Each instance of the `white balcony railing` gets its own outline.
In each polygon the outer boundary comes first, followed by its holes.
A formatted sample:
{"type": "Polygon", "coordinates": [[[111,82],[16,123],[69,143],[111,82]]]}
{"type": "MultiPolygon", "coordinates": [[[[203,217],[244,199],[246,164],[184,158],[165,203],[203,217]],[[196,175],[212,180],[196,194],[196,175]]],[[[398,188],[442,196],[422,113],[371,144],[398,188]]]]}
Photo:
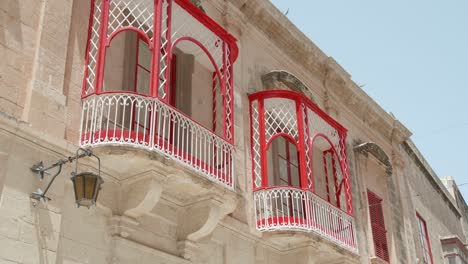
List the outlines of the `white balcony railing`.
{"type": "Polygon", "coordinates": [[[340,209],[330,204],[316,195],[309,191],[288,187],[274,187],[274,188],[259,190],[254,192],[254,198],[257,228],[262,231],[283,230],[296,230],[310,232],[314,232],[328,239],[342,247],[351,251],[357,253],[357,246],[355,225],[354,218],[340,209]]]}
{"type": "Polygon", "coordinates": [[[105,145],[127,145],[161,153],[168,155],[185,165],[197,171],[202,173],[210,179],[229,187],[233,188],[233,158],[234,148],[231,144],[183,114],[176,109],[162,102],[157,98],[151,98],[129,93],[108,93],[110,94],[92,95],[83,99],[80,143],[82,147],[105,145]]]}

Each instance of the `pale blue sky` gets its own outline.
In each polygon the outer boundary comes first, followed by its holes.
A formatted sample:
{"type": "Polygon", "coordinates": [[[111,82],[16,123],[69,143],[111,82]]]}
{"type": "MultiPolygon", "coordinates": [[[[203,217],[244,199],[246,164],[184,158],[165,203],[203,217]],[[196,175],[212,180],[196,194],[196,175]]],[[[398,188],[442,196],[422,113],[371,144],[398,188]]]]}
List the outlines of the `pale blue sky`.
{"type": "MultiPolygon", "coordinates": [[[[289,9],[287,17],[322,50],[329,56],[331,56],[352,75],[355,82],[360,85],[366,84],[363,89],[387,111],[392,113],[413,132],[412,139],[439,176],[452,175],[460,185],[468,181],[468,0],[463,0],[354,0],[271,0],[283,13],[289,9]]],[[[468,203],[468,184],[459,187],[468,203]]]]}

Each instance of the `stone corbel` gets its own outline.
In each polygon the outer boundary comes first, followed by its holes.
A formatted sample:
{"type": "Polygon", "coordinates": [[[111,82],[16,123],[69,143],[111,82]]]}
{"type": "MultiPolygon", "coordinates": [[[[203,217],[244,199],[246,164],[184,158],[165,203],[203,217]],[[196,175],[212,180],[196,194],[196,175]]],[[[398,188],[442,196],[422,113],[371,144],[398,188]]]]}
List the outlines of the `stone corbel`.
{"type": "Polygon", "coordinates": [[[121,197],[121,209],[122,215],[136,220],[145,215],[149,215],[150,213],[159,201],[163,190],[163,184],[166,177],[160,174],[158,171],[151,170],[136,176],[133,176],[132,179],[125,181],[122,186],[121,197]]]}
{"type": "Polygon", "coordinates": [[[238,198],[226,195],[219,195],[221,196],[211,197],[198,202],[193,203],[186,208],[181,216],[178,224],[179,228],[178,241],[178,245],[179,254],[186,259],[193,259],[193,258],[198,247],[197,242],[209,236],[214,230],[225,216],[231,213],[235,210],[237,203],[237,199],[238,198]]]}
{"type": "Polygon", "coordinates": [[[394,151],[392,153],[392,163],[394,168],[399,169],[403,169],[405,166],[405,162],[403,158],[398,152],[394,151]]]}
{"type": "Polygon", "coordinates": [[[234,30],[239,36],[242,35],[242,34],[245,29],[247,24],[247,20],[244,14],[237,8],[227,1],[223,3],[222,12],[223,20],[223,24],[226,28],[227,29],[232,32],[234,30]]]}
{"type": "MultiPolygon", "coordinates": [[[[128,192],[129,196],[130,194],[134,197],[127,197],[128,198],[125,211],[124,210],[123,215],[136,219],[137,219],[144,215],[149,214],[159,201],[161,196],[162,190],[162,184],[155,179],[150,177],[150,179],[144,180],[136,184],[147,189],[140,194],[138,194],[138,188],[132,192],[128,192]],[[142,197],[135,197],[136,196],[144,196],[142,197]]],[[[132,186],[131,188],[136,186],[132,186]]]]}

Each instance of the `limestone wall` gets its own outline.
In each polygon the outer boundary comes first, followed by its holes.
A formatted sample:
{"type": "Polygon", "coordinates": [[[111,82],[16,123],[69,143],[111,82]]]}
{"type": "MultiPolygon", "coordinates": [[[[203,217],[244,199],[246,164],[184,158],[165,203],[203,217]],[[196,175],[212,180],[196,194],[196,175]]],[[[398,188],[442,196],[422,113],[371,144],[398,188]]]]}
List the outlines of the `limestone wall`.
{"type": "Polygon", "coordinates": [[[239,56],[234,66],[235,188],[233,192],[203,179],[198,175],[161,155],[133,149],[116,147],[102,150],[104,186],[97,207],[77,209],[74,203],[71,182],[67,179],[73,167],[67,165],[50,190],[51,201],[46,204],[31,202],[28,194],[45,185],[30,170],[31,166],[41,160],[48,164],[74,153],[78,145],[81,114],[81,94],[88,28],[90,1],[54,0],[7,0],[0,2],[0,101],[0,263],[247,263],[275,264],[280,263],[369,263],[374,256],[366,193],[367,189],[375,190],[384,200],[385,219],[388,235],[391,263],[417,263],[420,253],[415,213],[419,212],[427,220],[435,263],[442,263],[442,251],[439,236],[457,235],[464,238],[459,214],[450,205],[450,201],[402,145],[411,133],[363,92],[334,60],[323,53],[282,15],[269,1],[213,0],[202,1],[203,10],[238,39],[239,56]],[[300,88],[323,109],[348,129],[348,150],[359,250],[359,255],[352,254],[319,236],[290,231],[262,233],[255,230],[252,187],[248,94],[269,88],[296,89],[281,82],[269,83],[262,81],[262,76],[276,70],[289,72],[303,83],[300,88]],[[372,141],[387,158],[388,164],[371,152],[354,152],[354,146],[372,141]],[[237,203],[225,202],[232,199],[237,203]],[[127,171],[116,169],[126,167],[127,171]]]}

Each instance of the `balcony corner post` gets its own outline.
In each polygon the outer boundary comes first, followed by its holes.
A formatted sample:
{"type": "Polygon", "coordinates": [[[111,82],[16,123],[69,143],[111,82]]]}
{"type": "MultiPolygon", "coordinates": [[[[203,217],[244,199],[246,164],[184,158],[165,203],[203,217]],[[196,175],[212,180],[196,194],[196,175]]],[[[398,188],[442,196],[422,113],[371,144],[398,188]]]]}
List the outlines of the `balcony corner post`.
{"type": "Polygon", "coordinates": [[[160,62],[161,44],[161,40],[162,14],[162,0],[154,0],[154,15],[155,13],[153,24],[153,32],[154,30],[153,39],[153,44],[151,68],[150,87],[150,96],[154,98],[158,96],[159,77],[160,71],[160,62]]]}
{"type": "Polygon", "coordinates": [[[300,184],[302,189],[308,189],[306,167],[305,150],[304,129],[304,125],[301,107],[302,105],[302,100],[297,100],[295,101],[296,107],[297,121],[298,131],[299,151],[300,177],[300,184]]]}

